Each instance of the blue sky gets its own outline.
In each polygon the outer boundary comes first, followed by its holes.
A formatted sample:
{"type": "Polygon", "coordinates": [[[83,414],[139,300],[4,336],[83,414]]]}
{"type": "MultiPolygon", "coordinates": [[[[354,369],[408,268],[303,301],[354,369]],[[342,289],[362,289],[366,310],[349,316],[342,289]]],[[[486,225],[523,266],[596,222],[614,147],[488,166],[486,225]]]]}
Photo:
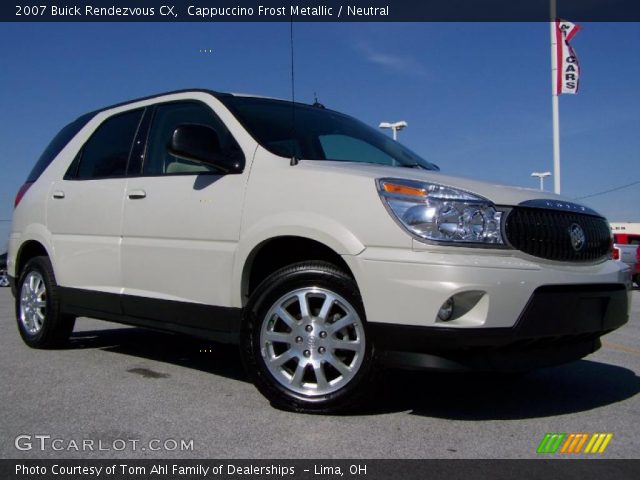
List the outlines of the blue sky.
{"type": "MultiPolygon", "coordinates": [[[[348,113],[374,126],[381,121],[407,120],[409,127],[400,133],[399,140],[446,172],[522,186],[538,187],[530,172],[552,170],[549,27],[546,23],[501,23],[485,24],[299,23],[294,25],[296,99],[312,103],[315,91],[325,106],[348,113]]],[[[289,23],[51,24],[3,24],[0,30],[0,90],[2,110],[0,117],[0,219],[10,219],[15,193],[49,140],[62,126],[86,111],[132,98],[180,88],[198,87],[290,98],[289,23]]],[[[573,41],[582,69],[580,93],[560,97],[562,168],[562,193],[570,198],[586,196],[640,180],[640,23],[587,23],[573,41]]],[[[613,221],[640,221],[640,183],[631,187],[583,200],[613,221]]],[[[8,234],[8,222],[0,222],[0,251],[8,234]]],[[[551,178],[544,186],[552,189],[551,178]]]]}

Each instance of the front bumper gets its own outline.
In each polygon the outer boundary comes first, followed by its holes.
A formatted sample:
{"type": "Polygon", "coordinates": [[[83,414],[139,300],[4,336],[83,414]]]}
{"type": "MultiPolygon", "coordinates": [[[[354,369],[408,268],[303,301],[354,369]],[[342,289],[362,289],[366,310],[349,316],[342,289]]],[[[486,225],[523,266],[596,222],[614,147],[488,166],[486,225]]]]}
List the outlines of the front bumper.
{"type": "Polygon", "coordinates": [[[376,346],[383,351],[382,358],[387,364],[409,368],[422,368],[456,370],[494,370],[515,371],[552,366],[579,359],[597,350],[600,346],[599,337],[625,324],[628,320],[628,292],[625,285],[618,284],[592,285],[577,285],[547,286],[537,288],[514,327],[508,328],[474,328],[466,329],[402,326],[390,324],[369,324],[370,334],[376,346]]]}
{"type": "Polygon", "coordinates": [[[467,249],[459,250],[434,248],[430,251],[383,249],[368,249],[358,256],[345,258],[359,285],[367,318],[369,334],[384,360],[394,365],[438,369],[524,370],[560,364],[581,358],[598,349],[601,336],[628,322],[630,305],[630,291],[629,272],[612,261],[595,264],[562,264],[558,262],[540,262],[512,251],[499,253],[467,249]],[[438,311],[445,301],[453,296],[455,301],[454,314],[448,322],[438,319],[438,311]]]}

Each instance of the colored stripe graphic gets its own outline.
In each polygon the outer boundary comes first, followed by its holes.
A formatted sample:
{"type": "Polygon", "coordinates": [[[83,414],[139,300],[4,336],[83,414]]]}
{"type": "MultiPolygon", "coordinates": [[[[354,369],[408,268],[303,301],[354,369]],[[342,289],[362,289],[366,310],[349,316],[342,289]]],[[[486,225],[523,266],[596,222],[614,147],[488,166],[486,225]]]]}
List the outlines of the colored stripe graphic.
{"type": "Polygon", "coordinates": [[[561,449],[560,453],[576,454],[580,452],[584,444],[589,436],[589,433],[573,433],[568,436],[561,449]]]}
{"type": "Polygon", "coordinates": [[[562,447],[560,451],[560,453],[568,453],[568,451],[575,440],[576,434],[572,433],[567,438],[562,447]]]}
{"type": "Polygon", "coordinates": [[[583,433],[581,439],[576,447],[575,452],[570,452],[573,453],[580,453],[581,450],[586,441],[589,436],[589,433],[583,433]]]}
{"type": "Polygon", "coordinates": [[[556,453],[561,444],[562,440],[566,437],[567,433],[547,433],[539,445],[536,453],[543,454],[551,454],[556,453]]]}
{"type": "Polygon", "coordinates": [[[577,454],[581,453],[590,454],[600,454],[604,453],[613,437],[613,433],[602,433],[600,432],[591,434],[587,432],[575,433],[563,433],[553,432],[545,434],[537,449],[537,454],[552,454],[556,453],[567,454],[577,454]]]}
{"type": "Polygon", "coordinates": [[[584,453],[597,454],[603,454],[613,436],[613,433],[594,433],[591,438],[585,449],[584,453]]]}

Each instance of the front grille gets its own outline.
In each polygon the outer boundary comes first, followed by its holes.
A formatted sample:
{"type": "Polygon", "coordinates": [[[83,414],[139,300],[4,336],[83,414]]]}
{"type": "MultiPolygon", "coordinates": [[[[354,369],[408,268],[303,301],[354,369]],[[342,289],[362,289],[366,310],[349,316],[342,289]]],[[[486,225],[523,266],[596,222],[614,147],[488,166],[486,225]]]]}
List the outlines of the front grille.
{"type": "Polygon", "coordinates": [[[598,260],[608,254],[611,246],[611,234],[606,220],[600,217],[575,213],[524,207],[516,207],[508,215],[505,226],[506,237],[511,245],[515,248],[533,256],[552,260],[577,262],[598,260]],[[584,246],[577,251],[573,247],[570,234],[570,229],[575,223],[584,231],[585,241],[584,246]]]}

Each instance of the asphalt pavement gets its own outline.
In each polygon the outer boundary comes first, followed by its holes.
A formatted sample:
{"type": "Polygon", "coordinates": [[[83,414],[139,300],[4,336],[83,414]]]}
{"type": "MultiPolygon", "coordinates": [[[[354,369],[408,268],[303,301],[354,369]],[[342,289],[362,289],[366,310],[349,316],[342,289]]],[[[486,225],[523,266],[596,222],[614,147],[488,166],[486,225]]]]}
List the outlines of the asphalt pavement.
{"type": "Polygon", "coordinates": [[[378,391],[361,411],[346,416],[318,416],[288,413],[274,409],[247,380],[236,348],[89,319],[78,319],[70,347],[62,350],[32,350],[23,344],[16,330],[12,295],[6,287],[0,291],[0,458],[429,458],[532,458],[546,432],[597,432],[614,434],[601,458],[639,458],[640,452],[640,290],[633,291],[633,310],[629,324],[605,337],[603,349],[580,361],[517,378],[486,375],[444,374],[388,370],[379,381],[378,391]]]}

